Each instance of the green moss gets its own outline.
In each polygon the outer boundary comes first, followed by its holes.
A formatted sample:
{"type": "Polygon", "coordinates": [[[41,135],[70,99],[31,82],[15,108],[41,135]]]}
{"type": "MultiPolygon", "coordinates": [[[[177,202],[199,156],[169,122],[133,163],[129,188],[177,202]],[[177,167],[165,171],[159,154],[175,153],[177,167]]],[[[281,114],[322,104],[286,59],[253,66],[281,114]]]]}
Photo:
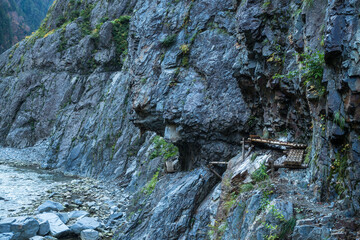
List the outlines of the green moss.
{"type": "Polygon", "coordinates": [[[167,160],[177,155],[178,155],[179,151],[177,147],[174,145],[170,143],[167,143],[162,137],[158,136],[156,136],[153,141],[154,145],[154,149],[150,155],[150,159],[153,159],[157,157],[161,156],[166,160],[167,160]]]}
{"type": "Polygon", "coordinates": [[[311,159],[310,160],[311,155],[312,147],[310,144],[306,149],[306,153],[304,162],[305,164],[309,164],[311,159]]]}
{"type": "Polygon", "coordinates": [[[337,174],[336,182],[333,187],[334,187],[339,196],[344,197],[342,194],[346,189],[346,186],[345,181],[347,177],[348,172],[347,171],[348,163],[347,163],[349,151],[349,144],[345,144],[342,148],[342,149],[338,151],[335,155],[335,159],[332,165],[331,166],[330,174],[327,181],[331,181],[332,177],[337,174]]]}
{"type": "Polygon", "coordinates": [[[159,171],[157,171],[153,176],[151,180],[141,189],[141,193],[143,193],[147,195],[150,195],[154,190],[158,181],[159,171]]]}
{"type": "Polygon", "coordinates": [[[342,129],[344,129],[345,125],[345,119],[338,110],[336,113],[335,111],[334,118],[334,122],[342,129]]]}
{"type": "Polygon", "coordinates": [[[183,56],[183,57],[181,61],[181,66],[186,68],[187,67],[189,66],[189,57],[190,56],[187,55],[183,56]]]}
{"type": "Polygon", "coordinates": [[[176,41],[177,37],[177,34],[170,34],[172,35],[168,35],[162,42],[161,40],[161,44],[165,47],[167,47],[167,48],[172,46],[176,41]]]}
{"type": "Polygon", "coordinates": [[[268,0],[264,2],[262,6],[263,9],[264,7],[264,9],[268,7],[271,3],[272,2],[268,0]]]}
{"type": "Polygon", "coordinates": [[[142,84],[145,84],[147,82],[147,78],[143,78],[140,80],[142,84]]]}

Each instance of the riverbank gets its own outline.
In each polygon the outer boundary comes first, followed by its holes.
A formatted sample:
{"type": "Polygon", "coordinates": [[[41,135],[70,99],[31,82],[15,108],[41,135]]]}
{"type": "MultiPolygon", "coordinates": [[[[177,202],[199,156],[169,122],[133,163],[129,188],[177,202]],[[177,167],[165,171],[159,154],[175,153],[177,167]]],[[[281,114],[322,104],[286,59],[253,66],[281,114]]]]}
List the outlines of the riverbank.
{"type": "MultiPolygon", "coordinates": [[[[39,211],[38,207],[48,200],[59,203],[65,208],[55,213],[59,216],[66,216],[60,219],[69,227],[79,219],[78,218],[71,220],[66,217],[77,211],[85,212],[84,216],[93,219],[100,224],[95,228],[99,233],[100,239],[111,239],[115,232],[119,221],[126,221],[125,219],[128,197],[124,190],[115,184],[111,183],[105,183],[94,179],[69,176],[53,171],[40,169],[38,158],[42,156],[44,150],[43,145],[31,148],[23,149],[0,148],[0,174],[3,174],[0,183],[0,199],[3,203],[0,212],[0,221],[15,217],[32,217],[37,218],[39,211]]],[[[77,239],[75,236],[70,239],[77,239]]]]}
{"type": "Polygon", "coordinates": [[[100,233],[101,239],[110,239],[115,232],[117,223],[124,218],[127,199],[126,195],[122,189],[114,185],[106,184],[96,180],[88,178],[78,178],[80,179],[75,179],[68,183],[60,184],[49,189],[42,195],[34,201],[32,206],[24,209],[17,214],[12,216],[27,216],[35,213],[41,204],[48,200],[61,203],[64,207],[63,213],[68,213],[74,211],[84,211],[88,213],[87,217],[95,218],[101,223],[101,227],[97,228],[100,233]]]}

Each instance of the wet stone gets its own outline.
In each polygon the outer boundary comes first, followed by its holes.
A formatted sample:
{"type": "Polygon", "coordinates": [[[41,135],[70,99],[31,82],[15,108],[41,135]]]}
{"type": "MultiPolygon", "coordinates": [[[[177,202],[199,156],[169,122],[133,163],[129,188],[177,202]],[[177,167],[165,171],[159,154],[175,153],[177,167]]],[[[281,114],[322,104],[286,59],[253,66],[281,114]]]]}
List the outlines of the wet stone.
{"type": "Polygon", "coordinates": [[[70,228],[74,233],[79,234],[82,230],[91,229],[95,229],[99,227],[100,227],[100,225],[99,221],[94,218],[86,217],[79,219],[75,224],[74,224],[70,226],[70,228]]]}
{"type": "Polygon", "coordinates": [[[81,240],[98,240],[99,238],[99,232],[96,231],[91,229],[88,229],[81,231],[80,238],[81,236],[81,240]]]}
{"type": "Polygon", "coordinates": [[[64,210],[64,206],[62,204],[48,200],[38,207],[38,212],[40,213],[54,211],[59,211],[64,210]]]}

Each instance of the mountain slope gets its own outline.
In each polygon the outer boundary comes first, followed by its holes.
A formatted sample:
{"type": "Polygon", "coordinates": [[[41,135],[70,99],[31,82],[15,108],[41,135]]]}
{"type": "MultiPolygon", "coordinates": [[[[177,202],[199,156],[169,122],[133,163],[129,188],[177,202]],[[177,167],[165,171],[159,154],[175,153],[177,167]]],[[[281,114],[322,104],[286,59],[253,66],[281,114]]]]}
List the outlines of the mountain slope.
{"type": "MultiPolygon", "coordinates": [[[[286,222],[295,216],[293,203],[279,202],[287,193],[276,194],[271,186],[253,181],[255,191],[241,191],[243,182],[231,182],[225,177],[237,173],[229,167],[221,182],[206,166],[211,161],[230,161],[241,152],[241,140],[255,134],[265,137],[308,144],[306,160],[309,166],[304,173],[282,173],[291,186],[293,181],[306,188],[306,194],[312,202],[333,201],[341,213],[352,218],[359,210],[360,149],[359,126],[360,116],[358,58],[358,18],[360,1],[305,1],[215,0],[177,1],[153,0],[75,1],[60,0],[54,4],[38,30],[32,35],[0,56],[0,145],[23,148],[39,144],[48,144],[47,156],[41,166],[118,182],[128,193],[129,205],[122,207],[125,215],[115,239],[206,239],[208,230],[215,232],[212,237],[224,235],[231,240],[233,232],[223,222],[237,212],[247,222],[234,222],[233,230],[241,228],[255,238],[254,228],[261,228],[263,237],[272,233],[269,228],[264,229],[256,217],[270,220],[269,210],[259,209],[264,193],[286,216],[286,222]],[[167,174],[164,168],[165,161],[173,161],[177,173],[167,174]],[[224,207],[228,203],[247,203],[235,211],[235,205],[224,207]],[[160,138],[156,134],[176,145],[177,149],[160,138]],[[252,211],[248,216],[244,206],[252,211]]],[[[271,155],[270,161],[285,154],[270,148],[270,153],[260,151],[265,146],[256,149],[261,155],[259,161],[271,155]]],[[[303,222],[295,221],[300,231],[303,222]]],[[[312,212],[307,211],[303,217],[311,217],[312,212]]],[[[223,174],[225,168],[215,169],[223,174]]],[[[295,186],[291,195],[297,195],[295,186]]]]}

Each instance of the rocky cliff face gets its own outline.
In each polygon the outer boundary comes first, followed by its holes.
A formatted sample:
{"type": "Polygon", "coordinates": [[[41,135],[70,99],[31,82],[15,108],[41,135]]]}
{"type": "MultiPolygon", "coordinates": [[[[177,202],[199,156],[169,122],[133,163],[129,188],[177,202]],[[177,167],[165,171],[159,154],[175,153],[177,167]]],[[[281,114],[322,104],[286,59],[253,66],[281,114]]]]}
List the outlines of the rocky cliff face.
{"type": "MultiPolygon", "coordinates": [[[[235,1],[231,0],[159,1],[144,0],[84,1],[62,0],[55,3],[37,32],[0,56],[1,77],[0,82],[0,143],[4,146],[24,148],[37,144],[48,145],[47,158],[42,162],[42,167],[62,169],[67,172],[117,181],[129,194],[129,204],[123,209],[127,214],[118,230],[117,239],[206,239],[209,231],[212,238],[220,237],[245,239],[245,232],[249,240],[255,238],[257,232],[269,237],[274,233],[269,226],[278,220],[280,225],[289,224],[296,215],[290,193],[285,200],[275,196],[271,184],[262,189],[259,183],[254,184],[258,190],[242,191],[242,183],[229,181],[224,177],[221,186],[217,177],[204,166],[210,161],[239,161],[233,158],[241,151],[241,139],[251,134],[309,144],[306,160],[310,167],[296,175],[287,172],[271,179],[275,182],[282,178],[290,183],[279,189],[279,195],[284,196],[287,188],[297,191],[291,182],[303,177],[299,184],[308,187],[309,202],[338,201],[337,206],[350,211],[346,213],[349,218],[360,210],[359,160],[360,148],[359,126],[360,116],[358,58],[359,29],[358,24],[360,1],[316,0],[312,1],[288,0],[267,1],[253,0],[235,1]],[[283,216],[271,220],[273,213],[261,203],[265,192],[270,197],[271,203],[283,216]],[[163,166],[166,159],[176,161],[177,174],[165,174],[163,166]],[[155,133],[175,144],[177,148],[156,137],[155,133]],[[244,221],[235,221],[242,216],[244,221]]],[[[303,239],[302,224],[315,232],[314,238],[331,236],[327,230],[317,230],[318,223],[305,224],[298,221],[293,235],[295,239],[303,239]]],[[[237,172],[229,167],[224,176],[231,176],[237,172]]],[[[304,213],[305,217],[316,208],[304,213]]],[[[261,156],[268,154],[260,151],[261,156]]]]}

